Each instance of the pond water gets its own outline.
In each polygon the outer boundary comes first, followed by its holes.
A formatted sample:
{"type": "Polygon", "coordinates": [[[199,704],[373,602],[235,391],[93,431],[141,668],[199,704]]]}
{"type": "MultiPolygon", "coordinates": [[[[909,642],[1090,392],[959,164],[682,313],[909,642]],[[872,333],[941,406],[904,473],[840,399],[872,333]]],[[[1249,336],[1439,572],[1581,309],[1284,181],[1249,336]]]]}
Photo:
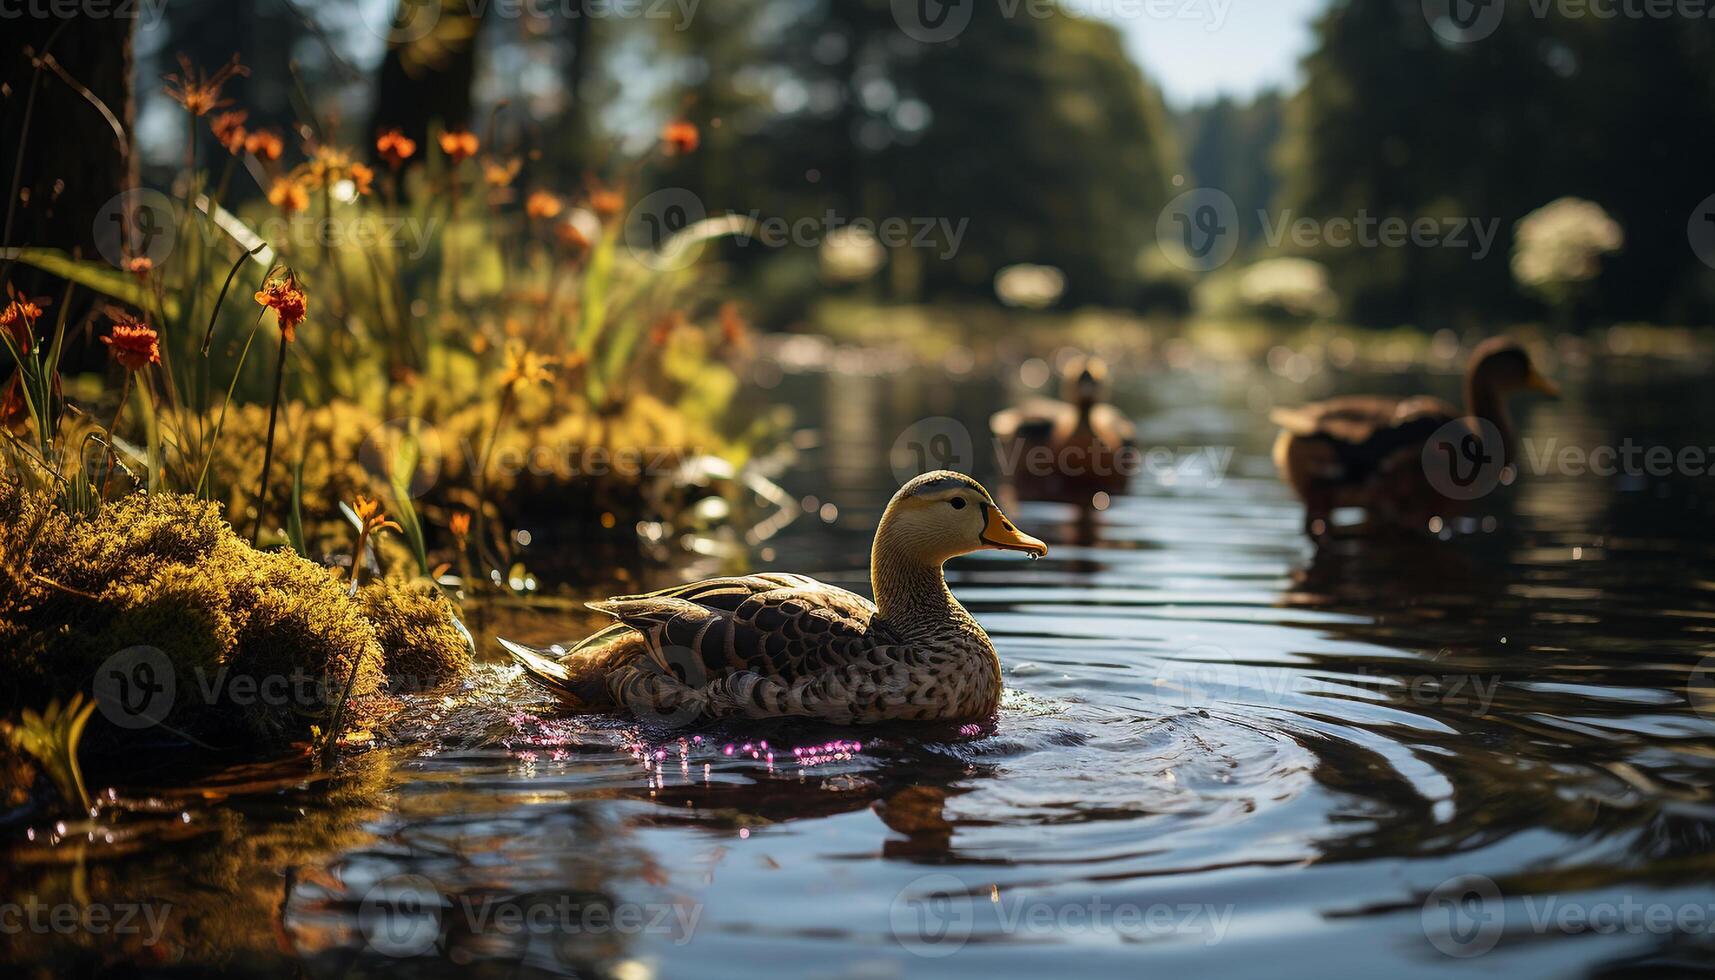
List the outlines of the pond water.
{"type": "MultiPolygon", "coordinates": [[[[1567,397],[1519,405],[1529,449],[1549,458],[1441,539],[1311,545],[1299,535],[1300,510],[1273,475],[1264,409],[1331,390],[1459,391],[1454,374],[1335,372],[1298,387],[1260,370],[1122,373],[1114,399],[1139,421],[1140,440],[1181,464],[1084,517],[1064,505],[1020,503],[1010,516],[1052,546],[1044,561],[991,553],[953,562],[948,579],[996,641],[1008,691],[993,725],[951,730],[823,730],[791,726],[654,731],[614,719],[557,718],[484,643],[487,665],[469,689],[415,713],[429,746],[371,752],[318,779],[268,766],[214,773],[187,795],[142,769],[118,790],[133,807],[107,832],[16,852],[6,894],[51,903],[145,904],[162,914],[160,937],[30,936],[5,956],[72,969],[136,962],[171,970],[326,976],[1018,976],[1125,974],[1438,976],[1473,970],[1516,978],[1692,971],[1715,960],[1715,522],[1714,478],[1699,473],[1587,475],[1560,464],[1564,446],[1715,447],[1708,364],[1601,360],[1559,370],[1567,397]]],[[[888,452],[900,433],[972,434],[979,476],[995,473],[981,440],[987,414],[1021,393],[1016,377],[788,375],[771,395],[792,402],[814,437],[781,481],[808,513],[751,552],[749,567],[799,571],[866,592],[868,534],[897,481],[888,452]]],[[[507,624],[529,642],[571,639],[596,621],[568,611],[507,624]]]]}

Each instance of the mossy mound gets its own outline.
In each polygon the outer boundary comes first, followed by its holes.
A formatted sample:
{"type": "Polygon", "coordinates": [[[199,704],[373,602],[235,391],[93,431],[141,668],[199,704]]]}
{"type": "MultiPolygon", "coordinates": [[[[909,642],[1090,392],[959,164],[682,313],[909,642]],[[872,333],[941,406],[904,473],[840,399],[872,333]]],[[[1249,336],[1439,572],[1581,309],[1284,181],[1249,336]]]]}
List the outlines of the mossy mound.
{"type": "Polygon", "coordinates": [[[16,681],[9,711],[92,689],[103,701],[101,714],[117,729],[154,727],[209,742],[267,745],[304,738],[325,721],[356,666],[353,705],[385,703],[388,643],[397,643],[414,679],[443,678],[468,664],[468,649],[448,603],[411,594],[397,610],[390,603],[410,591],[392,586],[355,599],[331,572],[288,551],[260,552],[234,534],[213,504],[173,494],[134,494],[108,504],[91,520],[72,519],[41,497],[0,483],[0,669],[16,681]]]}
{"type": "Polygon", "coordinates": [[[431,582],[390,577],[360,590],[362,607],[386,653],[386,683],[389,691],[403,693],[427,689],[468,670],[473,651],[469,635],[460,626],[450,601],[431,582]]]}

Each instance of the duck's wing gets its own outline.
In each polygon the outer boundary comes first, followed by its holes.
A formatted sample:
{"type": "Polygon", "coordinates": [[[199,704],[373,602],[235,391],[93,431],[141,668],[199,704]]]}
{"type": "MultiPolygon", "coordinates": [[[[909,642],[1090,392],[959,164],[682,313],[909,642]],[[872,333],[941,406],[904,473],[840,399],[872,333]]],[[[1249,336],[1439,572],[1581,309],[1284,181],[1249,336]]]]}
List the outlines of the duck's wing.
{"type": "Polygon", "coordinates": [[[996,437],[1004,440],[1015,438],[1038,440],[1046,439],[1068,421],[1075,421],[1077,412],[1075,407],[1068,403],[1044,398],[1032,398],[1017,406],[995,413],[990,420],[991,430],[996,437]]]}
{"type": "Polygon", "coordinates": [[[1099,404],[1093,407],[1091,414],[1091,428],[1104,442],[1115,448],[1135,444],[1136,428],[1132,420],[1116,407],[1109,404],[1099,404]]]}
{"type": "Polygon", "coordinates": [[[898,643],[897,637],[880,622],[875,605],[859,595],[804,576],[785,574],[763,574],[710,579],[646,595],[613,598],[588,605],[611,616],[643,637],[651,660],[682,682],[696,687],[738,672],[750,672],[786,685],[836,667],[862,662],[871,651],[898,643]]]}
{"type": "Polygon", "coordinates": [[[1458,412],[1446,402],[1430,396],[1417,396],[1403,399],[1377,396],[1348,396],[1290,409],[1279,409],[1271,413],[1271,420],[1295,436],[1327,442],[1334,448],[1346,481],[1362,480],[1390,456],[1403,451],[1420,452],[1427,441],[1442,426],[1458,417],[1458,412]]]}

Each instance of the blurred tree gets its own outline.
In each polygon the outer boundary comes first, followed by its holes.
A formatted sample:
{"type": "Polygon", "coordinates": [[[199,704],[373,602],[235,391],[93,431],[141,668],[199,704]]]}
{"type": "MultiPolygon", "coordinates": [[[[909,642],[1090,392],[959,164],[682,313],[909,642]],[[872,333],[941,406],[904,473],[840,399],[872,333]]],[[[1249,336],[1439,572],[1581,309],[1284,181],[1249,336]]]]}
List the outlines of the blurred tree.
{"type": "Polygon", "coordinates": [[[1272,207],[1281,187],[1275,158],[1284,128],[1286,100],[1278,91],[1266,91],[1247,101],[1238,101],[1224,96],[1176,114],[1180,139],[1186,150],[1186,165],[1197,187],[1219,189],[1231,196],[1244,223],[1245,243],[1254,246],[1261,238],[1264,229],[1256,214],[1272,207]]]}
{"type": "Polygon", "coordinates": [[[398,0],[388,45],[378,70],[375,101],[369,128],[372,132],[396,128],[425,146],[432,124],[455,130],[472,126],[472,85],[475,77],[486,4],[467,3],[463,0],[398,0]]]}
{"type": "Polygon", "coordinates": [[[1626,232],[1627,248],[1606,263],[1589,304],[1591,315],[1613,318],[1707,318],[1711,312],[1698,287],[1706,272],[1686,245],[1685,227],[1693,209],[1708,194],[1706,157],[1685,151],[1689,141],[1702,141],[1715,123],[1715,89],[1706,66],[1715,61],[1715,35],[1691,19],[1571,17],[1551,4],[1540,18],[1529,5],[1510,5],[1493,35],[1466,43],[1445,42],[1431,29],[1418,0],[1337,0],[1317,24],[1318,47],[1305,61],[1306,85],[1291,104],[1285,150],[1286,204],[1292,218],[1464,219],[1496,230],[1494,245],[1481,255],[1469,231],[1464,246],[1379,248],[1317,246],[1309,251],[1328,266],[1347,313],[1362,323],[1414,322],[1429,327],[1483,323],[1542,312],[1543,306],[1528,301],[1511,278],[1512,229],[1524,215],[1561,196],[1585,197],[1607,209],[1626,232]]]}
{"type": "MultiPolygon", "coordinates": [[[[73,16],[8,17],[0,69],[0,174],[10,192],[16,167],[16,194],[7,196],[3,245],[46,246],[96,256],[97,225],[108,202],[135,183],[135,165],[130,152],[133,112],[131,81],[132,18],[73,16]],[[37,66],[36,59],[50,57],[60,70],[37,66]]],[[[48,280],[14,268],[20,288],[46,289],[48,280]]]]}
{"type": "Polygon", "coordinates": [[[891,249],[885,295],[905,302],[944,293],[993,298],[993,276],[1003,267],[1021,262],[1055,266],[1067,276],[1066,302],[1132,305],[1141,297],[1137,261],[1179,169],[1160,96],[1126,55],[1117,30],[1055,9],[1048,16],[1007,16],[999,5],[977,4],[958,39],[937,44],[917,42],[900,30],[888,0],[850,0],[805,4],[780,1],[759,15],[754,53],[722,62],[753,61],[741,69],[709,73],[735,82],[731,93],[714,92],[729,119],[756,119],[735,129],[739,163],[724,174],[705,173],[712,198],[771,218],[907,220],[909,242],[891,249]],[[767,93],[773,112],[746,114],[767,93]]]}

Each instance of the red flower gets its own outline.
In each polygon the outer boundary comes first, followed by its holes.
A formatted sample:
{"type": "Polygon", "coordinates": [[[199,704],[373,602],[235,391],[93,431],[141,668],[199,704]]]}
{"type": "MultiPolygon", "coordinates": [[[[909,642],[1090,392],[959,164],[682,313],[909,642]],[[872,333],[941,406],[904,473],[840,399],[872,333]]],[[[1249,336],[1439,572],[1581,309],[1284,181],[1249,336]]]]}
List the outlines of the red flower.
{"type": "Polygon", "coordinates": [[[127,317],[114,323],[108,336],[101,338],[115,358],[127,371],[137,371],[150,364],[160,364],[160,358],[157,331],[144,323],[127,317]]]}
{"type": "Polygon", "coordinates": [[[442,150],[455,165],[476,154],[480,145],[477,137],[468,131],[451,131],[440,134],[439,143],[442,150]]]}
{"type": "Polygon", "coordinates": [[[5,329],[11,333],[20,353],[27,353],[31,350],[34,322],[42,316],[42,309],[35,301],[20,298],[13,301],[0,313],[0,329],[5,329]]]}
{"type": "Polygon", "coordinates": [[[407,137],[398,128],[383,133],[377,138],[376,147],[378,154],[395,170],[416,153],[417,145],[415,141],[407,137]]]}
{"type": "Polygon", "coordinates": [[[687,155],[696,151],[700,144],[700,133],[698,127],[687,121],[679,120],[668,123],[664,128],[661,136],[667,155],[687,155]]]}
{"type": "Polygon", "coordinates": [[[295,279],[295,274],[289,273],[286,277],[269,280],[261,291],[254,295],[259,304],[272,309],[276,312],[278,325],[287,343],[295,341],[295,329],[307,316],[307,297],[295,279]]]}

